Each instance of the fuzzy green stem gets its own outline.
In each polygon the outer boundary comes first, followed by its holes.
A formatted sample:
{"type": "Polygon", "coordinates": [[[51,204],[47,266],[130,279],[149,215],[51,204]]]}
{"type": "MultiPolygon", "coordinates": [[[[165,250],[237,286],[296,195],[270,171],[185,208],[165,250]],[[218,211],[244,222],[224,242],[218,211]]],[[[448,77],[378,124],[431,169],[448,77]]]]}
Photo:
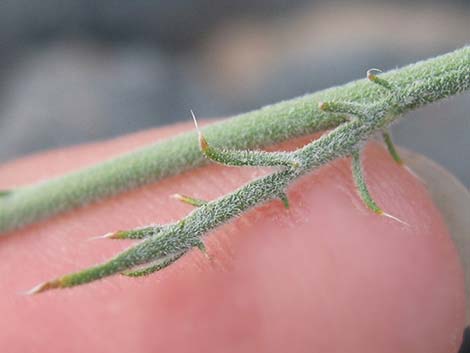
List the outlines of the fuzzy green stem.
{"type": "MultiPolygon", "coordinates": [[[[189,132],[97,165],[60,177],[14,190],[5,197],[0,198],[0,232],[4,232],[51,216],[161,179],[201,165],[206,162],[198,147],[197,133],[189,132]]],[[[362,103],[379,100],[382,96],[385,88],[372,84],[364,79],[351,83],[262,108],[207,127],[202,130],[204,134],[212,143],[226,148],[249,149],[266,146],[300,136],[335,127],[347,120],[343,114],[333,114],[322,111],[317,107],[320,101],[344,101],[362,103]]],[[[470,86],[470,47],[465,47],[451,53],[383,74],[381,78],[388,80],[405,92],[401,97],[407,100],[399,103],[390,115],[390,121],[394,120],[398,115],[418,107],[467,90],[470,86]]]]}

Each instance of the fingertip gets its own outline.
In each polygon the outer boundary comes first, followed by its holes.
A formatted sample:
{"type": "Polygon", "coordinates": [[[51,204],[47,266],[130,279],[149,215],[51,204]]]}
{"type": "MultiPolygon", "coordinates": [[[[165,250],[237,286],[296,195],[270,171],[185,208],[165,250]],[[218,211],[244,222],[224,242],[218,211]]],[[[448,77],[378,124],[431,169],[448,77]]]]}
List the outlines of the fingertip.
{"type": "MultiPolygon", "coordinates": [[[[337,351],[342,352],[439,352],[456,350],[463,327],[464,303],[462,273],[456,252],[440,216],[423,186],[405,170],[395,164],[382,148],[372,144],[366,150],[364,164],[366,177],[371,193],[384,210],[408,223],[408,227],[390,219],[373,214],[364,207],[356,193],[348,161],[343,159],[307,175],[287,190],[291,208],[286,209],[276,200],[250,212],[209,235],[206,242],[211,261],[196,252],[192,252],[166,270],[141,280],[115,278],[39,300],[26,306],[18,298],[7,295],[0,302],[0,311],[13,319],[7,323],[22,330],[9,330],[10,338],[20,343],[20,332],[32,332],[37,350],[49,350],[48,341],[37,336],[57,337],[57,349],[65,350],[74,333],[64,327],[61,313],[71,313],[68,319],[83,337],[81,349],[91,351],[95,348],[86,342],[96,342],[96,333],[123,332],[107,345],[116,352],[138,346],[142,351],[167,350],[225,351],[229,346],[267,352],[337,351]],[[42,324],[46,312],[49,319],[47,327],[42,324]],[[182,322],[186,328],[182,339],[182,322]],[[121,319],[116,320],[116,309],[121,319]]],[[[212,165],[147,186],[25,229],[3,242],[0,252],[3,262],[0,277],[9,279],[0,284],[2,293],[10,293],[12,288],[25,288],[41,279],[53,278],[66,272],[101,261],[123,247],[122,242],[82,242],[86,237],[115,230],[173,221],[185,215],[192,208],[168,197],[176,192],[208,200],[218,197],[246,182],[267,173],[268,169],[234,168],[212,165]],[[24,261],[34,261],[35,266],[24,270],[24,261]]],[[[284,147],[292,148],[306,141],[300,140],[284,147]]],[[[25,351],[31,349],[27,342],[22,342],[25,351]]],[[[77,149],[77,156],[86,151],[77,149]]]]}

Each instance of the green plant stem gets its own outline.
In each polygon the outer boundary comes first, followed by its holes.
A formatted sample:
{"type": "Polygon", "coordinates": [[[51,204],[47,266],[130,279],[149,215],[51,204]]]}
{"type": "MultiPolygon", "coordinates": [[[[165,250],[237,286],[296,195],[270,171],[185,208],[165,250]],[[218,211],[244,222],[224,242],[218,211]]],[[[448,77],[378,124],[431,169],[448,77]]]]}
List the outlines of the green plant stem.
{"type": "MultiPolygon", "coordinates": [[[[204,164],[206,161],[198,148],[197,135],[193,132],[189,132],[102,163],[64,176],[16,189],[0,198],[0,233],[8,231],[54,215],[161,179],[204,164]]],[[[234,149],[251,149],[261,147],[335,127],[348,120],[345,114],[333,114],[322,111],[318,108],[319,101],[341,101],[363,103],[380,100],[383,95],[384,88],[362,79],[339,87],[332,88],[313,94],[282,102],[211,125],[203,129],[204,134],[212,144],[234,149]]],[[[465,91],[470,87],[470,47],[465,47],[451,53],[383,74],[381,78],[391,82],[402,90],[404,96],[407,100],[395,106],[389,113],[389,121],[383,121],[385,126],[402,114],[421,106],[465,91]]]]}

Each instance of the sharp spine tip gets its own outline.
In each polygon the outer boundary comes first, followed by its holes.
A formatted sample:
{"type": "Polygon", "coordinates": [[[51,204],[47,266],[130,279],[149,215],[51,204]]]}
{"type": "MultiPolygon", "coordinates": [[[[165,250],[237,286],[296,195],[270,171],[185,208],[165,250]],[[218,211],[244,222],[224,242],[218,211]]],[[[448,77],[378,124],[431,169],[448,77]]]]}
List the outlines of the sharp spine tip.
{"type": "Polygon", "coordinates": [[[89,238],[88,237],[88,241],[91,241],[103,239],[116,239],[115,234],[116,236],[116,232],[110,232],[103,235],[93,237],[89,238]]]}
{"type": "Polygon", "coordinates": [[[373,73],[382,73],[383,71],[379,69],[375,68],[370,68],[372,69],[367,70],[366,75],[368,80],[373,81],[378,77],[373,73]]]}
{"type": "Polygon", "coordinates": [[[379,214],[379,215],[384,216],[391,219],[396,221],[404,225],[408,226],[410,225],[406,222],[392,215],[382,211],[379,214]]]}
{"type": "Polygon", "coordinates": [[[184,196],[178,193],[174,193],[176,194],[172,194],[170,197],[180,201],[184,199],[184,196]]]}
{"type": "Polygon", "coordinates": [[[27,291],[22,293],[22,294],[27,295],[33,295],[41,293],[51,289],[60,288],[61,284],[59,280],[53,280],[55,281],[43,282],[27,291]]]}
{"type": "Polygon", "coordinates": [[[194,123],[196,129],[198,133],[199,141],[200,148],[204,151],[209,147],[208,144],[207,140],[206,140],[201,131],[199,128],[196,117],[193,111],[191,110],[190,110],[194,123]]]}
{"type": "Polygon", "coordinates": [[[193,111],[194,110],[190,110],[191,115],[196,129],[200,134],[200,131],[197,121],[196,117],[193,111]]]}
{"type": "Polygon", "coordinates": [[[101,236],[101,238],[106,239],[116,239],[116,236],[117,232],[111,232],[107,233],[101,236]]]}

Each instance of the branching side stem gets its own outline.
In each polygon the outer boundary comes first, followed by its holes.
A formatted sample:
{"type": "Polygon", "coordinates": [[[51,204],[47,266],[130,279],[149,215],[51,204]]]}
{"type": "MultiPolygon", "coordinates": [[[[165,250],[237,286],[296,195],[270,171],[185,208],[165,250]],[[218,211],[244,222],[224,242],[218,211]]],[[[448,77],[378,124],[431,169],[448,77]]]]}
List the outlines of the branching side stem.
{"type": "MultiPolygon", "coordinates": [[[[374,116],[377,109],[387,112],[387,117],[373,124],[374,128],[385,128],[400,115],[423,105],[467,90],[469,86],[470,47],[465,47],[450,53],[377,76],[373,70],[368,72],[368,79],[378,84],[371,84],[366,80],[361,80],[262,108],[204,128],[203,133],[212,144],[230,149],[255,149],[300,136],[337,127],[348,120],[347,112],[338,110],[334,113],[320,110],[318,103],[322,101],[358,107],[363,105],[367,108],[363,113],[367,116],[374,116]],[[392,96],[397,87],[403,101],[392,102],[390,97],[384,99],[384,93],[388,90],[392,96]]],[[[201,165],[207,162],[197,148],[197,137],[191,132],[155,144],[86,169],[57,178],[0,193],[0,233],[8,231],[54,215],[161,179],[201,165]]],[[[344,144],[329,146],[332,150],[324,156],[324,161],[349,153],[354,144],[352,140],[344,144]]],[[[346,124],[347,128],[362,129],[352,125],[346,124]]],[[[318,145],[314,148],[324,149],[325,145],[318,145]]],[[[348,129],[344,134],[351,134],[348,129]]],[[[361,133],[364,138],[369,135],[361,133]]]]}
{"type": "MultiPolygon", "coordinates": [[[[220,198],[208,202],[180,195],[179,199],[196,207],[189,215],[174,223],[118,232],[104,236],[108,238],[133,238],[141,241],[105,263],[41,284],[29,292],[36,293],[51,289],[76,286],[118,273],[133,276],[146,275],[166,267],[195,247],[205,252],[203,237],[215,228],[254,207],[272,199],[279,198],[288,206],[285,192],[289,185],[299,177],[338,158],[352,156],[352,169],[359,193],[366,206],[377,214],[405,223],[382,211],[374,201],[367,188],[361,165],[360,150],[364,142],[377,132],[382,132],[404,112],[466,90],[470,87],[470,48],[464,48],[451,54],[403,69],[391,74],[378,76],[368,71],[369,84],[358,82],[319,94],[315,97],[332,97],[329,101],[317,102],[320,111],[328,112],[326,116],[320,115],[323,126],[335,127],[320,138],[293,152],[269,152],[250,150],[225,149],[226,143],[214,143],[200,131],[198,139],[201,155],[214,162],[236,166],[270,166],[275,169],[271,174],[255,180],[220,198]],[[403,72],[407,72],[411,79],[404,82],[403,72]],[[344,96],[355,97],[354,101],[345,100],[344,96]],[[357,90],[355,96],[350,90],[352,86],[357,90]],[[366,86],[377,87],[377,92],[366,86]]],[[[294,107],[299,104],[305,104],[304,98],[279,104],[285,109],[285,105],[294,107]]],[[[254,112],[253,120],[264,119],[262,114],[254,112]]],[[[309,117],[315,110],[311,107],[306,113],[309,117]]],[[[266,110],[280,109],[275,106],[266,110]]],[[[294,131],[297,125],[292,121],[294,131]]],[[[315,128],[320,126],[318,119],[315,128]]],[[[307,99],[314,100],[314,96],[307,99]]]]}

